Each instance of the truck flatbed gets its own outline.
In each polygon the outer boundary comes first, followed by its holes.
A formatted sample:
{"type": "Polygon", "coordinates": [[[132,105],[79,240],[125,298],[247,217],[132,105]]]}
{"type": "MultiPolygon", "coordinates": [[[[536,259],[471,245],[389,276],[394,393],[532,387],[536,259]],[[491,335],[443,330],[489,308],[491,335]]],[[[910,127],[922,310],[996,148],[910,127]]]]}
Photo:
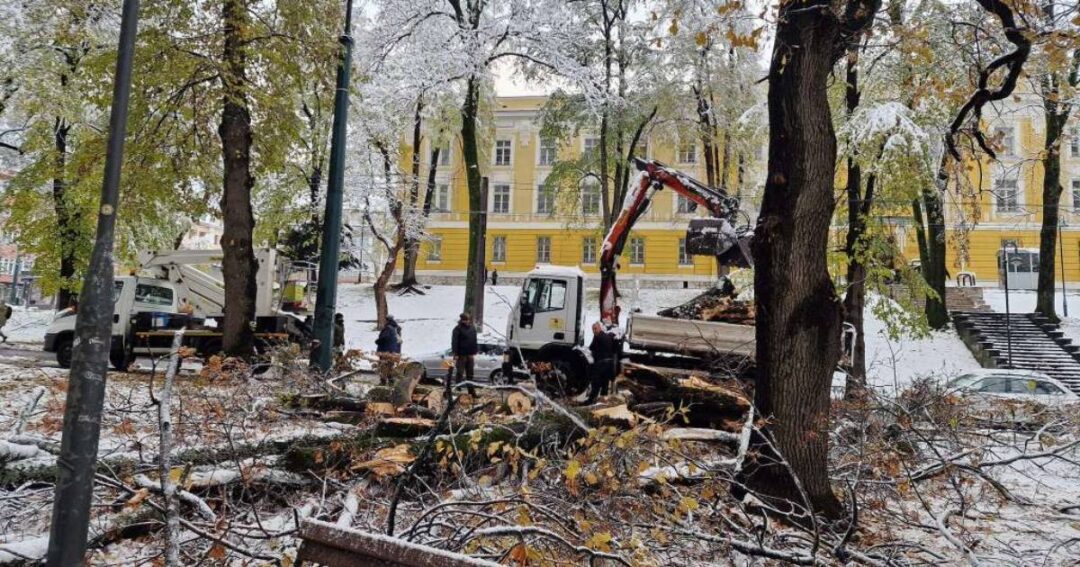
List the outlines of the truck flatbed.
{"type": "Polygon", "coordinates": [[[630,318],[627,326],[626,341],[627,345],[638,350],[709,356],[721,354],[734,354],[753,358],[755,354],[755,326],[634,314],[630,318]]]}

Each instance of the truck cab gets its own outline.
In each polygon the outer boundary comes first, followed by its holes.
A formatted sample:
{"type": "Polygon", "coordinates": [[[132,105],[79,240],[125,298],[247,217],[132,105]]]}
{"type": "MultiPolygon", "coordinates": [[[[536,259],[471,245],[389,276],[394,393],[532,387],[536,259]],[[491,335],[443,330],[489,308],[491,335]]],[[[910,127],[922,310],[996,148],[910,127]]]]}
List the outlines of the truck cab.
{"type": "Polygon", "coordinates": [[[588,357],[584,348],[584,297],[585,275],[579,268],[547,265],[540,265],[526,275],[518,300],[513,307],[508,323],[506,335],[510,346],[510,361],[516,368],[530,363],[547,362],[557,382],[555,390],[573,395],[584,390],[587,384],[588,357]]]}
{"type": "MultiPolygon", "coordinates": [[[[114,307],[110,361],[115,368],[124,369],[130,361],[130,335],[132,320],[129,314],[140,312],[158,314],[165,316],[176,314],[180,301],[180,292],[173,283],[165,280],[132,276],[122,276],[115,279],[113,295],[114,307]]],[[[76,319],[76,308],[69,308],[59,311],[48,328],[44,340],[44,350],[56,354],[57,362],[62,368],[70,367],[76,319]]]]}

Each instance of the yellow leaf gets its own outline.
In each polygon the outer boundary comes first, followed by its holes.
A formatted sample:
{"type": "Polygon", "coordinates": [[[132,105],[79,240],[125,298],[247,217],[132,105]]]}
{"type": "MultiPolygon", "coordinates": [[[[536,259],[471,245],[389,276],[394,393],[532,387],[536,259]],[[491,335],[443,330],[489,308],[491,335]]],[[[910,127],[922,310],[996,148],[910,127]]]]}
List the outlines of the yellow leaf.
{"type": "Polygon", "coordinates": [[[668,30],[669,34],[674,36],[678,34],[679,28],[677,20],[673,19],[671,25],[670,25],[668,30]]]}
{"type": "Polygon", "coordinates": [[[534,524],[529,513],[529,508],[523,505],[518,507],[517,514],[517,524],[521,526],[528,526],[534,524]]]}
{"type": "Polygon", "coordinates": [[[585,478],[586,482],[591,486],[595,486],[599,481],[599,480],[596,474],[590,471],[590,472],[586,473],[585,478]]]}
{"type": "Polygon", "coordinates": [[[565,472],[565,476],[567,480],[573,480],[580,474],[581,470],[581,464],[576,460],[571,460],[568,464],[565,472]]]}
{"type": "Polygon", "coordinates": [[[695,510],[699,509],[699,503],[695,498],[688,496],[681,498],[678,506],[678,510],[683,513],[686,513],[695,510]]]}
{"type": "Polygon", "coordinates": [[[695,37],[695,43],[700,47],[704,47],[708,42],[708,35],[704,32],[698,32],[695,37]]]}
{"type": "Polygon", "coordinates": [[[585,543],[586,546],[592,549],[607,552],[611,551],[610,543],[612,539],[611,533],[606,532],[599,532],[592,535],[585,543]]]}
{"type": "Polygon", "coordinates": [[[493,478],[488,475],[484,475],[479,478],[478,483],[481,487],[486,488],[491,486],[493,478]]]}

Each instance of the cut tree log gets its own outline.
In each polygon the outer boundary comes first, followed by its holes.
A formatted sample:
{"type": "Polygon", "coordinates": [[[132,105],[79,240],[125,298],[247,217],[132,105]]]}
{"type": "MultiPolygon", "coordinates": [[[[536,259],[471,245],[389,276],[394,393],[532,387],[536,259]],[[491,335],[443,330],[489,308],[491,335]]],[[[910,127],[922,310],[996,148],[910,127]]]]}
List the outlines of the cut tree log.
{"type": "Polygon", "coordinates": [[[511,392],[507,398],[506,403],[511,413],[515,415],[527,415],[532,409],[533,404],[530,398],[521,392],[511,392]]]}
{"type": "Polygon", "coordinates": [[[725,385],[713,383],[697,377],[681,379],[667,375],[656,369],[628,362],[624,367],[624,373],[628,379],[620,381],[619,388],[630,390],[634,401],[629,407],[633,410],[641,404],[669,403],[675,408],[676,420],[691,426],[734,431],[738,429],[751,405],[749,399],[737,384],[725,385]]]}
{"type": "Polygon", "coordinates": [[[395,417],[381,419],[376,426],[375,435],[379,437],[415,437],[428,432],[435,426],[435,421],[430,419],[420,418],[395,417]]]}
{"type": "Polygon", "coordinates": [[[396,378],[393,387],[391,402],[395,407],[401,407],[407,404],[412,403],[414,391],[424,373],[424,368],[422,364],[415,361],[404,364],[400,371],[400,376],[396,378]]]}
{"type": "Polygon", "coordinates": [[[622,404],[615,406],[607,407],[591,410],[589,413],[589,419],[591,423],[600,426],[614,426],[623,429],[629,429],[635,427],[641,418],[640,416],[629,410],[626,404],[622,404]]]}

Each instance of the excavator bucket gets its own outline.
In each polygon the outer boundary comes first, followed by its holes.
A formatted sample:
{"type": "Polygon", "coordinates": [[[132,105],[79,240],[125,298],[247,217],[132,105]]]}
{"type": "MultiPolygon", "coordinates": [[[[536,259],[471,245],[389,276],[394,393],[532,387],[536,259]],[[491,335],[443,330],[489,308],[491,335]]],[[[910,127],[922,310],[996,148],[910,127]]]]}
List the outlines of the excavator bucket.
{"type": "Polygon", "coordinates": [[[690,220],[686,235],[686,249],[688,254],[710,256],[717,257],[721,265],[737,267],[751,267],[753,263],[750,253],[749,242],[752,233],[739,234],[725,219],[715,218],[699,218],[690,220]]]}

